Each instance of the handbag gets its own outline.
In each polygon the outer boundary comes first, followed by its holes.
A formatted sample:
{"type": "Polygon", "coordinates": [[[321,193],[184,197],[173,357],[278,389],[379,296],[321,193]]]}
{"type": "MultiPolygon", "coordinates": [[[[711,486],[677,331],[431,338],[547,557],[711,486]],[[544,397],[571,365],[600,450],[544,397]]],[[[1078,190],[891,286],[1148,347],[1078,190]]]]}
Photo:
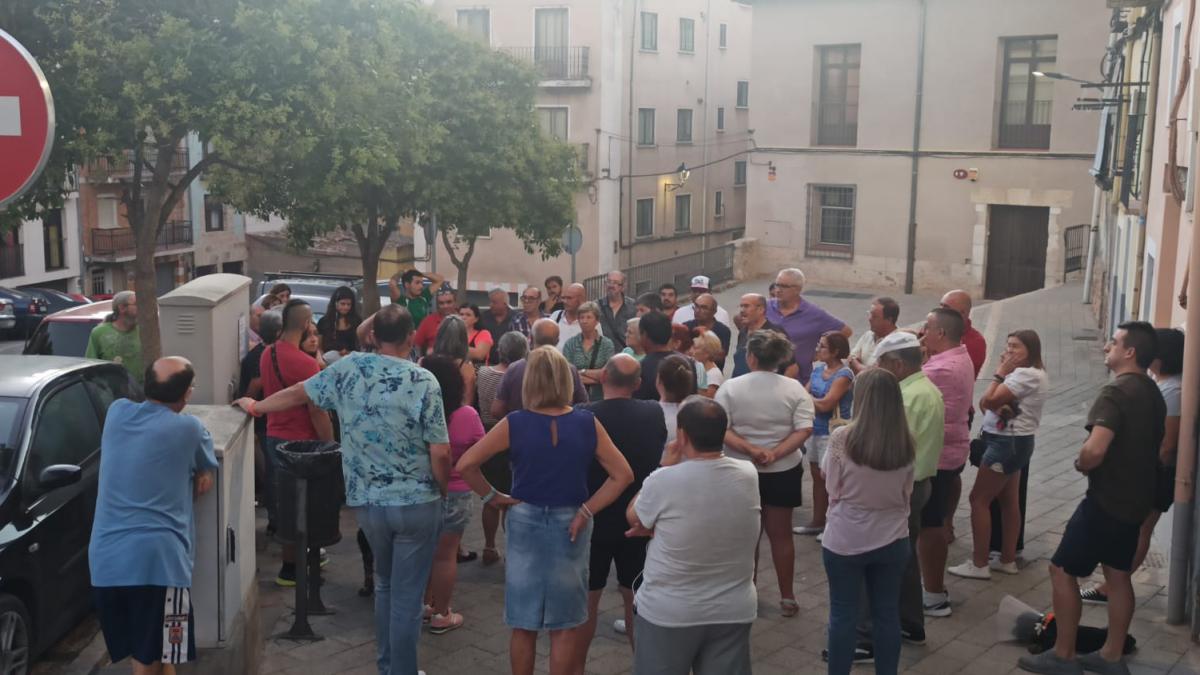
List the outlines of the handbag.
{"type": "Polygon", "coordinates": [[[982,433],[970,441],[969,450],[969,462],[972,466],[979,467],[987,447],[987,441],[983,438],[982,433]]]}
{"type": "Polygon", "coordinates": [[[840,401],[835,407],[831,418],[828,425],[831,432],[836,429],[846,425],[850,423],[850,421],[842,416],[840,412],[840,401]]]}

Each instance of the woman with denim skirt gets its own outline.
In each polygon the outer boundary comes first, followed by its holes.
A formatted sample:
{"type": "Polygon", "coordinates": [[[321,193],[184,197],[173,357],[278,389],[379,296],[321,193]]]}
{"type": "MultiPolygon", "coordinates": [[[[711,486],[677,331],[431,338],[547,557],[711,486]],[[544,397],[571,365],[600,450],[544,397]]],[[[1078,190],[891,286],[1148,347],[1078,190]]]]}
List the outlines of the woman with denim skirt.
{"type": "Polygon", "coordinates": [[[1048,379],[1042,359],[1040,339],[1035,331],[1025,329],[1007,335],[1005,350],[993,379],[980,401],[980,407],[985,413],[982,428],[982,436],[986,446],[970,497],[973,544],[972,559],[947,569],[950,574],[973,579],[990,579],[992,570],[1017,575],[1016,548],[1022,521],[1019,499],[1020,472],[1027,469],[1034,450],[1034,442],[1048,390],[1048,379]],[[1002,541],[1000,559],[988,560],[992,523],[990,504],[994,499],[1000,502],[1002,541]]]}
{"type": "Polygon", "coordinates": [[[896,377],[886,370],[875,368],[863,372],[855,382],[854,421],[832,432],[821,466],[830,501],[821,549],[829,586],[828,673],[841,675],[851,672],[857,639],[859,597],[865,581],[871,613],[871,626],[876,672],[882,675],[897,673],[901,643],[899,604],[901,584],[910,554],[908,519],[914,474],[915,444],[907,424],[901,391],[896,377]]]}
{"type": "Polygon", "coordinates": [[[569,362],[553,347],[540,347],[529,354],[521,395],[527,409],[511,413],[460,458],[456,468],[483,502],[507,511],[505,622],[511,627],[510,658],[513,674],[532,675],[538,631],[549,630],[551,644],[549,670],[552,675],[566,675],[574,665],[579,641],[573,629],[587,621],[589,547],[593,515],[615,500],[634,479],[631,468],[592,413],[570,407],[574,383],[569,362]],[[513,477],[512,496],[498,492],[483,476],[479,467],[491,457],[509,447],[513,477]],[[602,487],[589,497],[586,475],[594,459],[609,475],[602,487]]]}

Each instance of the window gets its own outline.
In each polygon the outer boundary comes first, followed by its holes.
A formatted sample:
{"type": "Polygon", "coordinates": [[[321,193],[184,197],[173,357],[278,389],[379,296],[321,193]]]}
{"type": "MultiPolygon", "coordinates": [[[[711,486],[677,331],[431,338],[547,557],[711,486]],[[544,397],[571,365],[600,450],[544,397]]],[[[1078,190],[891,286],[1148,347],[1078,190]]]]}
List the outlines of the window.
{"type": "Polygon", "coordinates": [[[689,18],[680,18],[679,23],[680,32],[679,33],[679,51],[684,52],[691,53],[695,51],[695,23],[693,19],[689,18]]]}
{"type": "Polygon", "coordinates": [[[88,370],[85,376],[85,385],[99,405],[102,416],[106,414],[110,406],[116,399],[129,398],[136,400],[132,382],[128,371],[122,367],[107,367],[109,368],[88,370]]]}
{"type": "Polygon", "coordinates": [[[490,13],[488,9],[460,9],[457,13],[457,27],[486,44],[490,43],[490,13]]]}
{"type": "Polygon", "coordinates": [[[1002,148],[1049,149],[1053,98],[1053,79],[1032,76],[1035,71],[1053,71],[1056,58],[1056,37],[1042,37],[1038,38],[1011,38],[1003,40],[1004,66],[1002,77],[998,146],[1002,148]]]}
{"type": "Polygon", "coordinates": [[[39,495],[38,483],[41,472],[50,465],[61,464],[81,465],[100,448],[100,431],[94,406],[82,383],[76,382],[50,396],[42,406],[38,415],[24,480],[27,494],[39,495]],[[70,420],[70,424],[64,424],[63,420],[70,420]]]}
{"type": "Polygon", "coordinates": [[[691,217],[691,194],[686,195],[675,195],[675,232],[685,232],[690,231],[691,217]]]}
{"type": "Polygon", "coordinates": [[[638,132],[637,141],[638,145],[649,146],[655,144],[655,110],[652,108],[640,108],[638,112],[638,132]]]}
{"type": "Polygon", "coordinates": [[[855,194],[855,186],[839,186],[811,185],[809,191],[809,207],[806,243],[806,255],[813,257],[851,258],[853,253],[853,241],[855,194]]]}
{"type": "Polygon", "coordinates": [[[653,219],[654,211],[654,198],[640,199],[636,201],[636,237],[645,237],[652,236],[654,227],[653,219]]]}
{"type": "Polygon", "coordinates": [[[716,117],[716,131],[723,131],[725,128],[725,107],[718,107],[716,117]]]}
{"type": "Polygon", "coordinates": [[[45,270],[58,270],[66,267],[65,254],[65,239],[61,209],[54,209],[47,212],[42,218],[44,241],[44,258],[45,270]]]}
{"type": "Polygon", "coordinates": [[[693,111],[690,109],[679,109],[677,112],[677,134],[676,141],[682,143],[692,143],[692,131],[693,111]]]}
{"type": "Polygon", "coordinates": [[[816,144],[854,146],[857,141],[857,117],[859,97],[860,44],[817,47],[819,69],[817,105],[817,135],[816,144]]]}
{"type": "Polygon", "coordinates": [[[558,79],[565,78],[570,74],[569,61],[569,14],[567,8],[550,8],[546,9],[535,9],[534,18],[534,60],[536,68],[543,78],[558,79]]]}
{"type": "Polygon", "coordinates": [[[721,23],[719,26],[719,48],[723,49],[727,47],[727,24],[721,23]]]}
{"type": "Polygon", "coordinates": [[[211,195],[204,195],[204,206],[205,228],[207,232],[224,231],[224,206],[211,195]]]}
{"type": "Polygon", "coordinates": [[[1182,24],[1177,22],[1174,27],[1173,32],[1172,47],[1170,67],[1170,78],[1167,82],[1168,86],[1173,90],[1177,85],[1178,75],[1178,70],[1180,66],[1180,59],[1182,44],[1181,34],[1182,24]]]}
{"type": "Polygon", "coordinates": [[[737,84],[736,107],[741,108],[748,108],[749,90],[749,81],[738,81],[737,84]]]}
{"type": "Polygon", "coordinates": [[[715,192],[714,199],[714,216],[717,218],[721,218],[724,214],[724,205],[723,192],[719,190],[715,192]]]}
{"type": "Polygon", "coordinates": [[[540,125],[544,133],[551,137],[562,141],[566,141],[568,137],[568,107],[537,107],[537,112],[540,125]]]}
{"type": "Polygon", "coordinates": [[[641,12],[641,49],[649,51],[657,51],[658,47],[657,38],[657,14],[649,12],[641,12]]]}
{"type": "Polygon", "coordinates": [[[91,293],[96,294],[103,294],[107,293],[106,273],[104,269],[94,269],[91,274],[91,293]]]}
{"type": "Polygon", "coordinates": [[[745,160],[734,161],[734,186],[743,186],[746,184],[747,172],[747,164],[745,160]]]}

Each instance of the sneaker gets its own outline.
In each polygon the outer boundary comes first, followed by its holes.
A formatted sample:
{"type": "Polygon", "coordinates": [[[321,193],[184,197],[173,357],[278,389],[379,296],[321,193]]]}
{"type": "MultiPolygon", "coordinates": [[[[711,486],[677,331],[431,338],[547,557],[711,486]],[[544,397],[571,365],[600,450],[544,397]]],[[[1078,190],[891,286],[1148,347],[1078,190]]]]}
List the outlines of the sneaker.
{"type": "Polygon", "coordinates": [[[924,593],[923,609],[925,616],[934,617],[947,617],[952,615],[952,608],[948,598],[948,592],[940,593],[924,593]]]}
{"type": "Polygon", "coordinates": [[[989,569],[1011,575],[1019,574],[1019,569],[1015,560],[1007,563],[1002,562],[998,559],[993,560],[989,560],[989,569]]]}
{"type": "Polygon", "coordinates": [[[911,644],[920,645],[924,644],[926,640],[925,632],[923,628],[911,629],[901,627],[901,634],[902,640],[911,644]]]}
{"type": "Polygon", "coordinates": [[[435,613],[431,616],[429,623],[429,633],[437,635],[446,633],[461,627],[464,623],[464,619],[462,615],[451,610],[448,614],[444,615],[435,613]]]}
{"type": "Polygon", "coordinates": [[[1093,586],[1093,587],[1080,591],[1081,600],[1085,603],[1101,605],[1106,605],[1108,599],[1106,594],[1100,590],[1098,586],[1093,586]]]}
{"type": "Polygon", "coordinates": [[[793,528],[793,533],[797,535],[802,535],[809,536],[823,534],[824,527],[797,526],[793,528]]]}
{"type": "Polygon", "coordinates": [[[429,624],[434,614],[434,609],[431,605],[425,604],[423,606],[422,618],[422,622],[425,624],[429,624]]]}
{"type": "Polygon", "coordinates": [[[950,567],[946,571],[957,576],[971,579],[990,580],[991,576],[989,567],[976,567],[972,561],[968,560],[959,565],[950,567]]]}
{"type": "MultiPolygon", "coordinates": [[[[866,643],[858,643],[855,647],[852,663],[856,665],[863,664],[870,664],[874,663],[874,658],[873,645],[866,643]]],[[[823,661],[828,662],[828,649],[822,649],[821,656],[823,661]]]]}
{"type": "Polygon", "coordinates": [[[627,635],[626,622],[624,619],[615,619],[612,624],[612,628],[614,632],[621,635],[627,635]]]}
{"type": "Polygon", "coordinates": [[[1099,673],[1102,675],[1130,675],[1130,670],[1123,659],[1114,662],[1104,659],[1099,652],[1091,652],[1093,653],[1082,654],[1078,656],[1078,664],[1087,672],[1099,673]]]}
{"type": "Polygon", "coordinates": [[[1084,671],[1078,660],[1065,660],[1058,657],[1052,649],[1036,655],[1021,656],[1018,660],[1018,667],[1025,671],[1050,675],[1082,675],[1084,671]]]}
{"type": "Polygon", "coordinates": [[[283,564],[275,580],[275,584],[280,587],[287,588],[291,588],[296,586],[295,569],[294,564],[283,564]]]}
{"type": "Polygon", "coordinates": [[[330,561],[330,557],[323,546],[319,551],[319,566],[322,568],[326,567],[330,561]]]}

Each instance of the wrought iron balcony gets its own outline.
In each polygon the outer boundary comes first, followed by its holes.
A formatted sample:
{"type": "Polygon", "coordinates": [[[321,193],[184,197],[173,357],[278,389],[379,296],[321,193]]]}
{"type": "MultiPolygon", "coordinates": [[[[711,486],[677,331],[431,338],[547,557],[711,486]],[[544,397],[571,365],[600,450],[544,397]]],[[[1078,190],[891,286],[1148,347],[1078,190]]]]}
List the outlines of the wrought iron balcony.
{"type": "MultiPolygon", "coordinates": [[[[91,235],[92,257],[113,259],[136,255],[136,240],[133,230],[129,228],[116,228],[114,229],[93,229],[91,235]]],[[[159,252],[190,247],[193,243],[192,223],[188,221],[168,221],[158,235],[155,249],[159,252]]]]}
{"type": "Polygon", "coordinates": [[[532,65],[539,76],[539,85],[543,87],[591,87],[591,78],[589,72],[589,47],[536,47],[504,47],[500,50],[515,59],[532,65]]]}
{"type": "MultiPolygon", "coordinates": [[[[134,150],[125,150],[118,159],[100,158],[90,165],[87,172],[87,177],[93,182],[107,182],[132,181],[134,173],[134,150]]],[[[186,173],[190,167],[190,160],[188,151],[186,147],[178,147],[171,160],[171,175],[176,176],[186,173]]],[[[157,166],[157,151],[153,148],[147,148],[143,159],[149,166],[142,166],[142,181],[149,181],[151,172],[151,166],[157,166]]]]}

